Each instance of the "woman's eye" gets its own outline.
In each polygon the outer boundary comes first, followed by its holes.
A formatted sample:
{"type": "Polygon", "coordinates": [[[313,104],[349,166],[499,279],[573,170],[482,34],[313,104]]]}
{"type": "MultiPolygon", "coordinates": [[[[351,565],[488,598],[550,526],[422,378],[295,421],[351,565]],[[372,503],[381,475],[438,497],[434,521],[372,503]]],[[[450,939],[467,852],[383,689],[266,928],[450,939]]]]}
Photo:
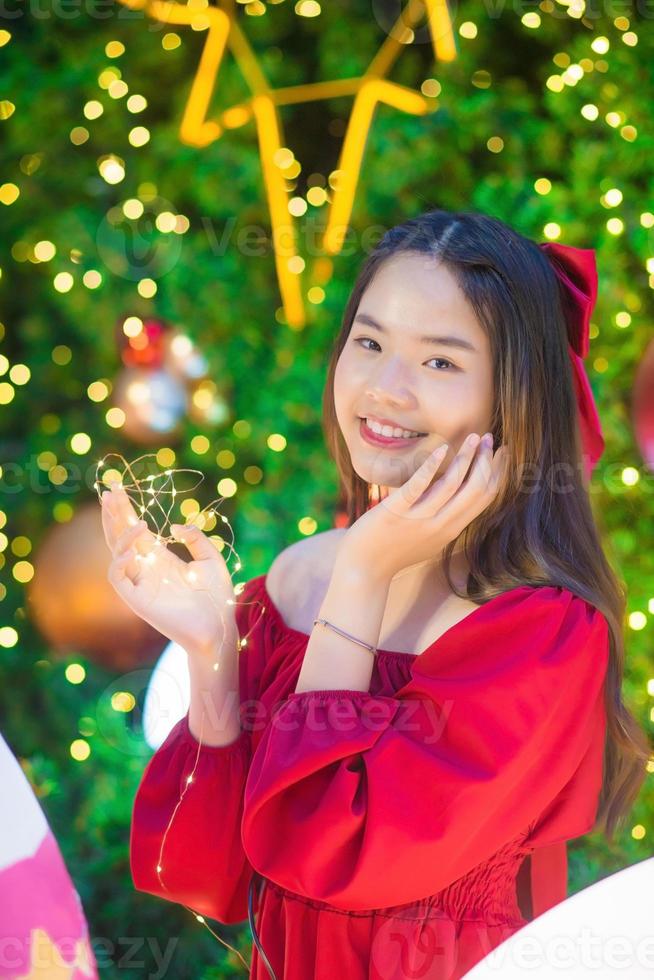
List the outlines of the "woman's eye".
{"type": "MultiPolygon", "coordinates": [[[[449,368],[456,370],[455,366],[450,362],[446,359],[435,357],[430,359],[431,360],[426,363],[430,363],[432,361],[437,361],[443,364],[447,364],[449,368]]],[[[367,340],[375,344],[379,347],[376,341],[371,338],[363,337],[359,337],[361,338],[356,338],[354,342],[363,345],[367,340]]],[[[369,350],[372,348],[363,347],[367,350],[369,350]]]]}

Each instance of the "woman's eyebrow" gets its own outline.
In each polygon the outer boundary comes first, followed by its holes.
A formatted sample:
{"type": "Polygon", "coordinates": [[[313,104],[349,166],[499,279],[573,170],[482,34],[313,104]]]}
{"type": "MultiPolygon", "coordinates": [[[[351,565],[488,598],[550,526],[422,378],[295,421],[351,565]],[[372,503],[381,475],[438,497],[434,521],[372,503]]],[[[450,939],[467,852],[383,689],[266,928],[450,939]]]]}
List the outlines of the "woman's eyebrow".
{"type": "MultiPolygon", "coordinates": [[[[439,345],[452,347],[473,352],[477,352],[476,348],[468,341],[453,335],[444,335],[438,336],[424,335],[416,339],[426,345],[439,345]]],[[[369,315],[364,313],[359,313],[354,317],[354,322],[359,322],[365,324],[381,333],[388,332],[386,328],[369,315]]]]}

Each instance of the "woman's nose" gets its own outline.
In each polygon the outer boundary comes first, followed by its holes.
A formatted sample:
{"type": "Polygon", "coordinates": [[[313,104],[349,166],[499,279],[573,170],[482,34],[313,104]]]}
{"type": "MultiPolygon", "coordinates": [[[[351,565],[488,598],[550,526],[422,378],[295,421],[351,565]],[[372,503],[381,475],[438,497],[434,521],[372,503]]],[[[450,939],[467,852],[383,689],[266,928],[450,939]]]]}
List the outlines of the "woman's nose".
{"type": "Polygon", "coordinates": [[[378,381],[374,384],[368,386],[366,394],[373,400],[380,403],[387,402],[397,406],[405,407],[410,406],[412,399],[412,395],[410,390],[404,383],[386,383],[378,381]]]}
{"type": "Polygon", "coordinates": [[[372,392],[392,397],[402,401],[411,399],[414,381],[411,370],[400,358],[392,357],[376,364],[374,373],[369,376],[368,386],[372,392]]]}

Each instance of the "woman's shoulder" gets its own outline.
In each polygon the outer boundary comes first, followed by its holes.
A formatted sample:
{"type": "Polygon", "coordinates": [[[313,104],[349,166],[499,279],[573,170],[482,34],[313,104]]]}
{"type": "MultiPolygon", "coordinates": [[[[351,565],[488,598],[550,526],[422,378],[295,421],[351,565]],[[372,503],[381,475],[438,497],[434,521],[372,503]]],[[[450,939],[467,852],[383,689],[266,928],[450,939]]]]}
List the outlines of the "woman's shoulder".
{"type": "Polygon", "coordinates": [[[499,613],[498,623],[502,620],[513,625],[522,624],[526,630],[535,629],[537,624],[555,634],[564,633],[576,625],[581,629],[599,630],[608,633],[609,629],[608,620],[598,606],[579,592],[560,584],[540,582],[519,585],[498,593],[481,604],[480,608],[488,607],[490,611],[499,613]]]}
{"type": "Polygon", "coordinates": [[[290,625],[297,617],[298,608],[302,609],[324,585],[330,579],[339,543],[346,532],[344,528],[333,528],[299,540],[290,544],[277,555],[264,578],[266,591],[286,622],[290,625]]]}

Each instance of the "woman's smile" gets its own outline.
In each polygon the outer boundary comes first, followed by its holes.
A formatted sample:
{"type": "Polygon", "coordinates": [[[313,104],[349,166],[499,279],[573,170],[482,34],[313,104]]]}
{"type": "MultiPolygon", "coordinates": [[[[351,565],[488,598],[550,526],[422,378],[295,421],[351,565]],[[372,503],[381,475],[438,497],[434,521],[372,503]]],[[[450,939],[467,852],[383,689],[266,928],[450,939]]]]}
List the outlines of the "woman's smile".
{"type": "Polygon", "coordinates": [[[359,420],[359,429],[362,439],[372,445],[385,448],[403,448],[416,443],[426,436],[420,434],[413,436],[403,437],[387,436],[372,430],[364,417],[359,420]]]}

